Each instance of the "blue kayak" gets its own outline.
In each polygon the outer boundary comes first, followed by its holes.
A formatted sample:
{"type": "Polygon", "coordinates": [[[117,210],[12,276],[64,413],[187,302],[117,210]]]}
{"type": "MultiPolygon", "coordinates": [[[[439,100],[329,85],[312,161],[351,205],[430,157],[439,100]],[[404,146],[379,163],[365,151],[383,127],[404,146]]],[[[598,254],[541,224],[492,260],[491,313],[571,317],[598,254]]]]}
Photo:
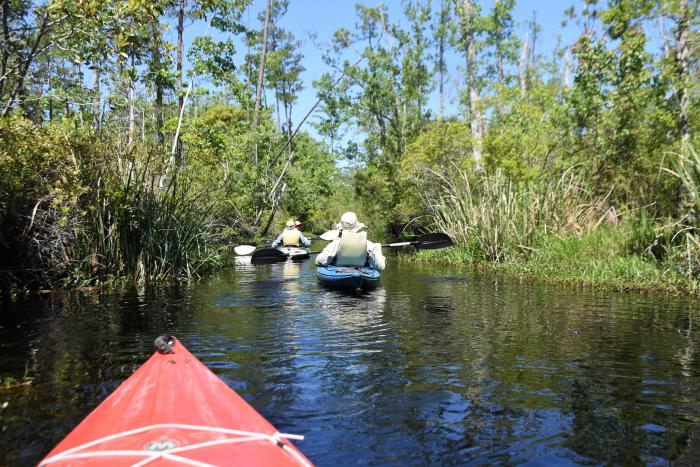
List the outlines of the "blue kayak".
{"type": "Polygon", "coordinates": [[[317,275],[320,283],[327,286],[356,290],[369,290],[373,289],[379,284],[380,274],[376,269],[369,267],[344,267],[331,265],[329,266],[318,266],[317,271],[317,275]]]}

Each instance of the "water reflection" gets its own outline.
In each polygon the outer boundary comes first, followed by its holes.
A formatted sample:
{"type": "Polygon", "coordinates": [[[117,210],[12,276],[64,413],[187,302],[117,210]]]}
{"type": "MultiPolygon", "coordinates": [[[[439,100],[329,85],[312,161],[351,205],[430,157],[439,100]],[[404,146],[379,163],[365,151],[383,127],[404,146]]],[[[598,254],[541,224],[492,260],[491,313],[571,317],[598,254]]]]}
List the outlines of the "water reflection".
{"type": "Polygon", "coordinates": [[[9,403],[0,413],[0,465],[32,464],[150,355],[152,338],[166,330],[179,336],[194,353],[281,430],[307,435],[300,447],[317,464],[461,465],[466,464],[668,463],[676,458],[690,465],[699,463],[697,426],[700,419],[700,365],[698,357],[697,304],[655,297],[561,289],[522,283],[496,275],[432,266],[391,262],[379,288],[368,294],[348,294],[318,286],[312,261],[239,266],[196,285],[110,293],[67,293],[9,306],[0,315],[0,376],[22,377],[26,367],[34,385],[0,391],[0,404],[9,403]]]}

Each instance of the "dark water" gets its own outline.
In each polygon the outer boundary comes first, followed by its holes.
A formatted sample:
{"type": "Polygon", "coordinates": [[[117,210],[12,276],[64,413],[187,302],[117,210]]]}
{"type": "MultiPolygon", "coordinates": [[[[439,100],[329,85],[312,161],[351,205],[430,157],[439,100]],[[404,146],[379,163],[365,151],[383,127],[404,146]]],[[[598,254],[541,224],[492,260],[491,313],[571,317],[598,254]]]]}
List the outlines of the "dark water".
{"type": "Polygon", "coordinates": [[[3,308],[0,317],[0,377],[21,378],[26,371],[33,380],[32,386],[0,390],[0,440],[0,465],[32,465],[151,354],[152,338],[166,330],[176,335],[200,359],[282,431],[306,435],[306,440],[296,445],[318,465],[368,464],[372,465],[555,464],[700,464],[700,350],[697,303],[652,296],[595,292],[520,283],[512,278],[441,267],[400,263],[391,258],[380,288],[365,296],[348,296],[318,286],[311,262],[245,267],[221,273],[200,283],[140,292],[59,294],[3,308]]]}

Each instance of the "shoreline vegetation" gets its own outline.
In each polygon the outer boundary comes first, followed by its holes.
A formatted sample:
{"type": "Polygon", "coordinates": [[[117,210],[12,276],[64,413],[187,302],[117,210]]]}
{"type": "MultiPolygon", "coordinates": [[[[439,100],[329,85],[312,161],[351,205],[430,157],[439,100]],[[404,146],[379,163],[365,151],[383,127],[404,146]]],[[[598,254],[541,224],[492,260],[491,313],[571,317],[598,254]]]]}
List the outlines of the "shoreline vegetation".
{"type": "Polygon", "coordinates": [[[412,261],[476,268],[505,273],[529,282],[623,292],[651,292],[700,298],[700,281],[673,270],[664,270],[651,260],[635,254],[629,254],[622,256],[606,256],[606,251],[593,248],[595,254],[588,256],[568,256],[572,253],[590,254],[591,242],[595,244],[600,237],[609,235],[613,237],[617,236],[617,232],[603,232],[580,238],[550,238],[542,249],[537,248],[529,255],[506,262],[474,261],[467,246],[454,246],[451,251],[420,251],[412,261]]]}
{"type": "MultiPolygon", "coordinates": [[[[483,267],[549,283],[600,288],[623,291],[653,291],[700,296],[700,230],[688,215],[681,220],[651,218],[649,209],[618,210],[610,203],[609,195],[597,196],[587,188],[586,184],[573,170],[564,172],[558,180],[515,185],[500,173],[474,178],[460,171],[460,177],[444,180],[446,184],[430,202],[436,225],[455,239],[458,245],[450,250],[420,252],[417,259],[446,264],[463,264],[483,267]]],[[[679,178],[690,199],[697,200],[700,193],[700,156],[689,146],[686,157],[679,158],[669,174],[679,178]]]]}
{"type": "Polygon", "coordinates": [[[313,42],[322,52],[325,70],[317,81],[305,82],[305,44],[285,25],[288,8],[304,8],[304,2],[266,1],[264,9],[248,0],[200,2],[85,2],[50,0],[43,2],[4,2],[0,17],[0,293],[6,298],[21,291],[191,279],[226,265],[226,247],[248,239],[270,238],[289,216],[301,220],[305,232],[325,232],[345,211],[354,210],[378,240],[432,231],[446,232],[460,246],[446,251],[421,253],[419,259],[481,265],[548,281],[605,286],[622,290],[645,288],[698,294],[700,277],[700,156],[700,56],[697,0],[582,2],[565,11],[564,19],[581,34],[547,53],[538,17],[516,18],[516,0],[494,2],[419,0],[355,7],[356,17],[331,36],[313,42]],[[317,99],[310,109],[297,105],[303,90],[312,87],[317,99]]]}

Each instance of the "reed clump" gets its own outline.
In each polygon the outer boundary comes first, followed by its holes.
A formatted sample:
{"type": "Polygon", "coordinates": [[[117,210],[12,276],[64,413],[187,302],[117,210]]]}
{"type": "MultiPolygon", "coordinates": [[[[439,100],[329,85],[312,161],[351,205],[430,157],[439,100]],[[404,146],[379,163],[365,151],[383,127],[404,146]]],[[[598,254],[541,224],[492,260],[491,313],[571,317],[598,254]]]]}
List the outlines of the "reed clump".
{"type": "Polygon", "coordinates": [[[89,265],[89,281],[113,277],[127,277],[134,283],[176,277],[196,277],[204,270],[216,264],[218,260],[211,243],[215,213],[214,205],[192,187],[185,174],[177,174],[164,180],[165,176],[154,169],[149,157],[142,161],[130,162],[121,170],[105,178],[97,177],[93,189],[86,195],[91,198],[80,235],[83,251],[79,271],[83,278],[89,265]]]}
{"type": "Polygon", "coordinates": [[[592,231],[605,222],[616,222],[615,210],[607,206],[607,198],[592,196],[572,170],[566,171],[557,179],[551,182],[517,183],[509,179],[500,171],[488,175],[484,174],[477,176],[458,168],[452,177],[440,177],[443,189],[440,194],[428,200],[435,226],[451,235],[456,242],[466,246],[473,253],[472,261],[504,261],[530,251],[538,237],[543,234],[578,235],[592,231]]]}
{"type": "Polygon", "coordinates": [[[442,191],[428,200],[434,223],[437,228],[449,234],[458,243],[466,247],[470,253],[472,262],[485,261],[501,262],[514,259],[532,250],[539,236],[548,234],[563,235],[580,235],[594,230],[604,223],[615,223],[617,218],[615,211],[607,205],[607,197],[596,197],[588,191],[573,170],[566,171],[553,181],[525,182],[518,183],[509,179],[500,171],[490,174],[474,175],[458,168],[451,177],[439,176],[442,182],[442,191]]]}
{"type": "Polygon", "coordinates": [[[700,157],[693,146],[686,145],[677,157],[671,159],[673,168],[666,170],[679,179],[684,189],[684,205],[685,215],[679,220],[663,227],[667,236],[669,231],[673,234],[671,240],[675,247],[669,251],[668,263],[674,265],[678,272],[692,278],[700,278],[700,157]]]}

